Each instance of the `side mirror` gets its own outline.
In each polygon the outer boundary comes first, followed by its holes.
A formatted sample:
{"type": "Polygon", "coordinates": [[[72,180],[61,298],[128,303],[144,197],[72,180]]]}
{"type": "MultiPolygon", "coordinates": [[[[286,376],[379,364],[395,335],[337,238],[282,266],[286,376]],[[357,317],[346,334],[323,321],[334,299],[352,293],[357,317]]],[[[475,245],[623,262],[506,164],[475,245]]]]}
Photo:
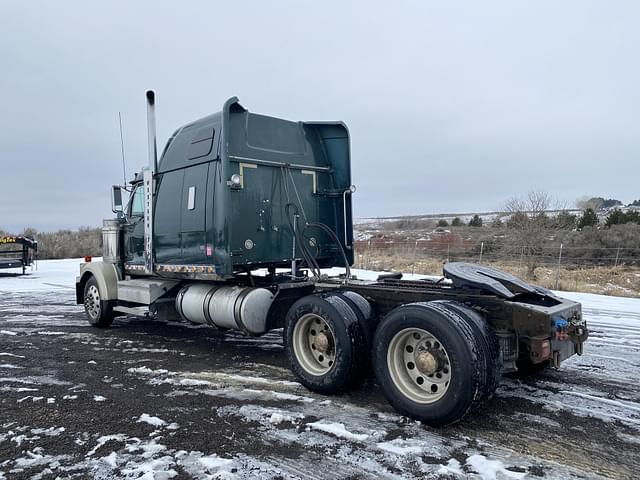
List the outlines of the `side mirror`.
{"type": "Polygon", "coordinates": [[[112,206],[112,211],[117,214],[123,213],[122,191],[121,186],[117,185],[113,185],[111,194],[112,206]]]}

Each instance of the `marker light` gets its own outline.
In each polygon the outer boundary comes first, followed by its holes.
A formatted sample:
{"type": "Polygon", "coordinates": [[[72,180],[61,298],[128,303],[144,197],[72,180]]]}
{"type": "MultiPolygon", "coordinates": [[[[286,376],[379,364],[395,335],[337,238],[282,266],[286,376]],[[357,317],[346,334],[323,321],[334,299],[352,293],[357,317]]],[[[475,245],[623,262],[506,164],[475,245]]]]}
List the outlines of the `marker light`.
{"type": "Polygon", "coordinates": [[[241,178],[239,174],[235,173],[237,174],[233,174],[230,178],[230,181],[232,186],[240,186],[241,182],[241,178]]]}

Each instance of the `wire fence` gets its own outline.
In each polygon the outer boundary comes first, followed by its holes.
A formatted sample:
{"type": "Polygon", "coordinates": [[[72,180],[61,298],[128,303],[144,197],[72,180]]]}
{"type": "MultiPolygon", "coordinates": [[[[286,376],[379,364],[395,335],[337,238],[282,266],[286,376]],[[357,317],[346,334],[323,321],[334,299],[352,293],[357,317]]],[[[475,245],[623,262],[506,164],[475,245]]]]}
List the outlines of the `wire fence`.
{"type": "Polygon", "coordinates": [[[471,241],[435,242],[431,240],[412,240],[404,241],[376,239],[355,241],[355,268],[426,274],[440,274],[444,263],[458,261],[478,263],[496,267],[551,288],[569,288],[600,293],[612,293],[636,296],[640,294],[640,248],[567,246],[563,244],[533,248],[526,245],[485,243],[481,241],[471,241]]]}

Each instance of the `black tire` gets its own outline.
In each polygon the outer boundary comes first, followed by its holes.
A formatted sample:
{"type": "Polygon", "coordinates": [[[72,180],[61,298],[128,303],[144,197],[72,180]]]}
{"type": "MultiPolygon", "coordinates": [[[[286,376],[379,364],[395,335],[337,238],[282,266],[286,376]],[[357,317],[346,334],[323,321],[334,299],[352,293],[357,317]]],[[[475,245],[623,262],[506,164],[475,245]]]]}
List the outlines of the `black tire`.
{"type": "Polygon", "coordinates": [[[370,303],[362,296],[356,292],[348,291],[344,291],[336,294],[337,295],[345,300],[357,316],[361,330],[365,338],[368,352],[371,348],[376,329],[379,322],[376,312],[370,303]]]}
{"type": "Polygon", "coordinates": [[[313,391],[327,394],[342,391],[359,382],[366,372],[368,351],[357,313],[345,299],[335,292],[303,297],[294,303],[287,314],[285,325],[285,349],[292,371],[303,385],[313,391]],[[305,326],[310,322],[316,322],[319,327],[327,326],[332,336],[326,358],[333,358],[330,364],[313,363],[317,350],[312,342],[313,350],[307,349],[303,338],[311,338],[311,329],[305,326]]]}
{"type": "Polygon", "coordinates": [[[450,305],[444,305],[440,302],[420,302],[397,307],[382,320],[376,332],[372,356],[375,373],[379,384],[387,400],[401,413],[436,427],[458,422],[470,411],[479,406],[486,397],[487,381],[491,376],[487,371],[486,347],[481,340],[473,320],[459,313],[450,305]],[[405,365],[394,368],[394,357],[401,363],[404,353],[403,344],[397,340],[404,337],[411,338],[412,332],[425,332],[414,337],[418,343],[429,337],[428,347],[434,346],[434,356],[439,356],[436,377],[440,373],[449,379],[447,383],[436,385],[436,390],[423,391],[416,384],[428,386],[433,380],[423,378],[427,376],[434,377],[434,371],[429,375],[420,371],[417,356],[419,352],[425,352],[422,345],[416,345],[416,349],[407,347],[407,352],[416,352],[416,361],[407,363],[406,376],[402,369],[405,365]],[[413,379],[410,373],[419,375],[417,379],[413,379]],[[397,385],[404,385],[404,392],[397,385]],[[443,363],[441,354],[446,356],[443,363]]]}
{"type": "Polygon", "coordinates": [[[91,276],[86,282],[84,288],[84,306],[88,321],[92,326],[100,328],[108,328],[112,323],[114,316],[113,309],[111,303],[102,299],[102,293],[94,276],[91,276]]]}
{"type": "Polygon", "coordinates": [[[465,318],[465,319],[474,329],[479,346],[483,351],[482,355],[485,359],[486,367],[485,390],[483,396],[480,400],[480,405],[492,397],[501,381],[503,364],[501,359],[499,342],[494,330],[480,313],[470,307],[455,301],[444,300],[433,302],[440,304],[448,310],[452,310],[465,318]]]}

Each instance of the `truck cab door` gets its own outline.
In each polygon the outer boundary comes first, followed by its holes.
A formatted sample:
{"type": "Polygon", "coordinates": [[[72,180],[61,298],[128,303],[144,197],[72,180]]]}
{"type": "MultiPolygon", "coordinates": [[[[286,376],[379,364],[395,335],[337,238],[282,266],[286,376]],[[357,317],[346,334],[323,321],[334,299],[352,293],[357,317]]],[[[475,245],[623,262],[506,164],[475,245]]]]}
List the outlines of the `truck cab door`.
{"type": "Polygon", "coordinates": [[[201,164],[185,169],[182,193],[181,235],[182,249],[182,256],[184,264],[203,264],[207,263],[206,244],[206,200],[207,196],[209,164],[201,164]]]}
{"type": "Polygon", "coordinates": [[[127,222],[129,226],[126,233],[125,244],[126,259],[127,263],[138,264],[144,264],[144,186],[141,182],[135,188],[133,192],[126,212],[127,222]]]}

